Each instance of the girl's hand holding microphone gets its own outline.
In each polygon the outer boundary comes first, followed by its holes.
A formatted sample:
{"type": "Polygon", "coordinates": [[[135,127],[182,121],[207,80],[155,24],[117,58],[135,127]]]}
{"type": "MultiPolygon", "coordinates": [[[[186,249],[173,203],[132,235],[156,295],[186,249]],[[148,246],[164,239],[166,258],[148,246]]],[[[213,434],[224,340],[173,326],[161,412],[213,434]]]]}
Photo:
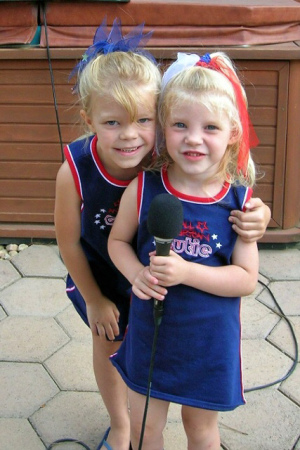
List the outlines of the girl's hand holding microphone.
{"type": "Polygon", "coordinates": [[[167,290],[159,284],[159,280],[153,272],[150,266],[146,266],[138,273],[133,283],[132,288],[133,291],[136,296],[143,300],[150,300],[151,298],[162,301],[167,293],[167,290]]]}

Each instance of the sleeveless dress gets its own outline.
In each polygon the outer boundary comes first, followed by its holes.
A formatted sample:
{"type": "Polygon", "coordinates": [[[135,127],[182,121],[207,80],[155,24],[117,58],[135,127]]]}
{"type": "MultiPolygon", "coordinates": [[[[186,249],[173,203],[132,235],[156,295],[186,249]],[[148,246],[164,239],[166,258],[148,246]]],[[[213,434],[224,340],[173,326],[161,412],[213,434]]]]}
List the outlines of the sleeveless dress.
{"type": "MultiPolygon", "coordinates": [[[[244,403],[241,364],[241,343],[240,298],[229,298],[216,296],[182,284],[168,288],[168,293],[164,301],[164,312],[158,334],[151,390],[152,397],[193,407],[221,411],[231,410],[244,403]]],[[[155,249],[154,239],[147,230],[147,215],[152,200],[157,194],[168,193],[177,196],[182,202],[184,217],[182,230],[172,243],[172,249],[186,260],[210,266],[222,266],[231,264],[231,256],[237,237],[228,220],[231,209],[243,209],[244,204],[250,197],[252,190],[241,186],[235,187],[225,183],[221,191],[215,198],[198,198],[185,195],[175,190],[170,184],[166,171],[162,170],[161,173],[147,172],[139,174],[138,197],[139,226],[137,247],[139,260],[145,265],[149,265],[149,252],[155,249]]],[[[136,392],[146,395],[151,352],[154,333],[153,300],[145,301],[132,294],[128,329],[124,340],[118,352],[111,356],[111,360],[129,387],[136,392]]]]}
{"type": "MultiPolygon", "coordinates": [[[[108,254],[107,245],[109,234],[117,212],[122,194],[131,181],[122,181],[115,179],[108,174],[102,164],[97,153],[97,136],[89,136],[91,137],[78,140],[65,147],[64,152],[72,173],[77,191],[81,199],[81,243],[85,254],[89,262],[93,274],[103,294],[116,304],[120,312],[120,334],[115,340],[122,340],[128,321],[130,297],[130,285],[123,275],[115,268],[108,254]]],[[[88,326],[85,301],[68,273],[65,291],[83,320],[88,326]]]]}

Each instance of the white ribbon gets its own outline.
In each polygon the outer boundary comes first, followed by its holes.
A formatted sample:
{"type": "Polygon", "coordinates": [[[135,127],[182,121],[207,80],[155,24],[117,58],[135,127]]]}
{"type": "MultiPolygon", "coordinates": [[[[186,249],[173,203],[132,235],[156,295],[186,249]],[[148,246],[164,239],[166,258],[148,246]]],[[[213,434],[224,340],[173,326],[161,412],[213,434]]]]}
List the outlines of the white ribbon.
{"type": "Polygon", "coordinates": [[[177,60],[167,69],[162,78],[162,83],[161,90],[163,91],[170,80],[184,69],[194,66],[198,62],[200,58],[199,55],[194,54],[178,53],[177,56],[177,60]]]}

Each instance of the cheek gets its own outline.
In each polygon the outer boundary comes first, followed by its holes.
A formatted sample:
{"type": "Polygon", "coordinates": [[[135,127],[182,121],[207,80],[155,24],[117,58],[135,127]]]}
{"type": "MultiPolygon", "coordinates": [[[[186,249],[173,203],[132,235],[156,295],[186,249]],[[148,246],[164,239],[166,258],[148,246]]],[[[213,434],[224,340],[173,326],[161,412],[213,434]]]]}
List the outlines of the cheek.
{"type": "Polygon", "coordinates": [[[97,133],[98,137],[101,142],[108,141],[108,142],[113,140],[115,137],[116,133],[112,130],[103,129],[99,130],[98,128],[97,133]]]}
{"type": "Polygon", "coordinates": [[[145,132],[144,137],[145,141],[147,141],[150,146],[154,146],[156,139],[156,131],[154,126],[152,129],[147,130],[147,132],[145,132]]]}
{"type": "Polygon", "coordinates": [[[155,126],[151,128],[148,132],[149,138],[151,139],[155,139],[156,135],[156,128],[155,126]]]}
{"type": "Polygon", "coordinates": [[[166,143],[173,144],[177,142],[178,138],[175,137],[177,137],[176,134],[175,134],[171,131],[166,131],[165,136],[166,143]]]}

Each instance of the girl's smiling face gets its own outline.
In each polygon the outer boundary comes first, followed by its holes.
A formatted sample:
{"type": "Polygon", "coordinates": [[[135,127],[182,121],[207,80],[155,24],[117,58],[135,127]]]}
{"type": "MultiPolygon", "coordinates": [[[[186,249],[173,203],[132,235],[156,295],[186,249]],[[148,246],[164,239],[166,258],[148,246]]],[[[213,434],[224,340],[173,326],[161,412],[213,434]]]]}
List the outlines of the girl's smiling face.
{"type": "Polygon", "coordinates": [[[232,133],[232,128],[229,119],[225,113],[216,114],[201,103],[194,101],[181,101],[167,118],[165,126],[165,130],[166,146],[169,154],[177,166],[177,170],[180,170],[183,174],[195,177],[204,182],[216,175],[221,161],[229,144],[233,143],[235,140],[232,133]]]}
{"type": "Polygon", "coordinates": [[[89,117],[84,111],[80,111],[82,116],[91,131],[97,135],[98,139],[97,148],[98,154],[104,166],[110,175],[116,178],[123,179],[130,179],[136,175],[137,169],[141,169],[143,161],[148,154],[153,150],[155,139],[156,113],[156,105],[155,98],[144,86],[136,89],[140,89],[140,102],[137,106],[137,112],[136,117],[133,121],[126,109],[111,97],[101,97],[97,96],[93,99],[91,113],[89,117]]]}

